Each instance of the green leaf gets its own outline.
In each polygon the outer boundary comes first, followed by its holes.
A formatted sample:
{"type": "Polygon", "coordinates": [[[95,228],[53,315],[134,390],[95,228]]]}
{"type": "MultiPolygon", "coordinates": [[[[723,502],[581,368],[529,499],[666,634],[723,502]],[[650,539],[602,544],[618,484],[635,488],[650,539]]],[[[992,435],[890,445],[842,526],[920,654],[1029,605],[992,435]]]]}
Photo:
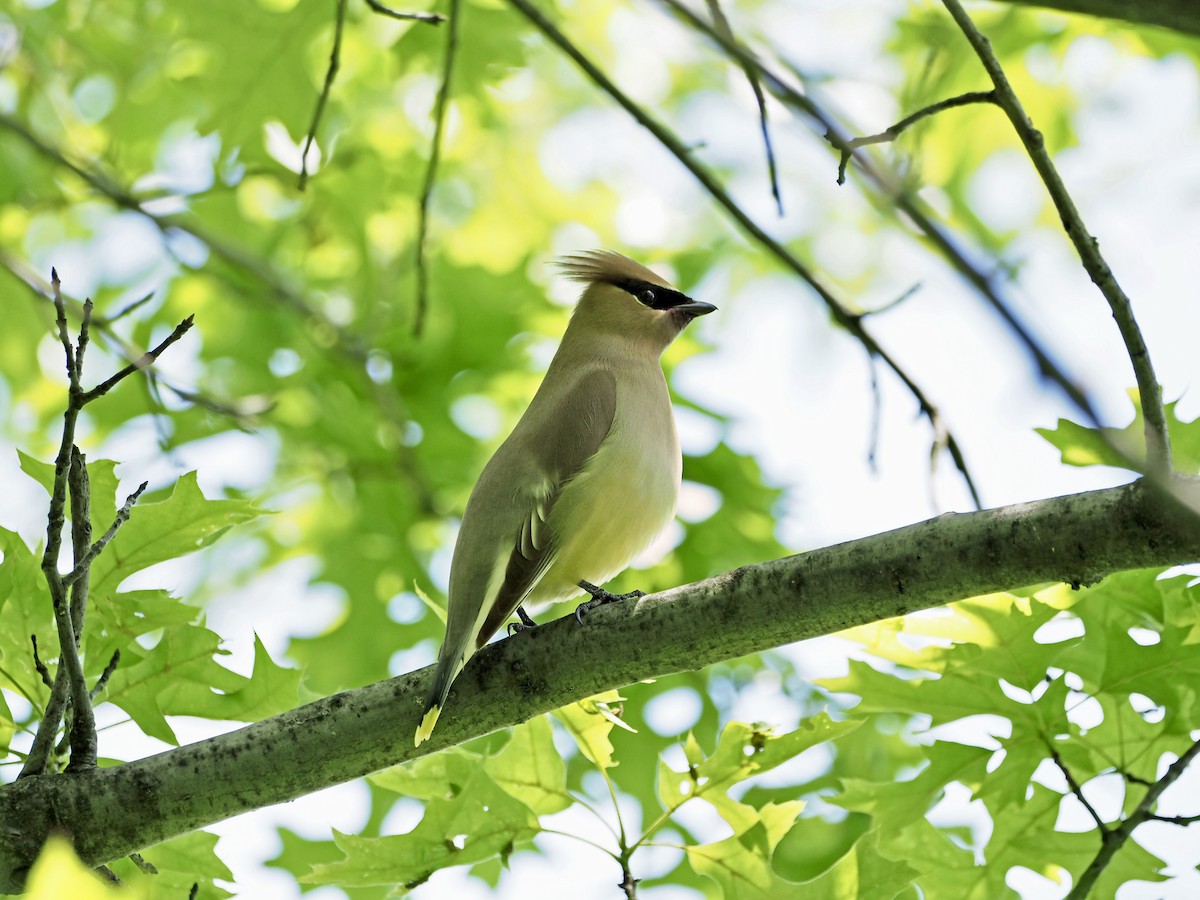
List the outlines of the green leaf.
{"type": "Polygon", "coordinates": [[[43,660],[52,659],[57,652],[57,635],[52,618],[51,602],[43,578],[39,561],[17,533],[0,528],[0,552],[4,553],[0,566],[0,685],[16,691],[36,706],[43,702],[42,696],[45,689],[33,663],[30,636],[36,634],[39,640],[39,651],[43,660]]]}
{"type": "MultiPolygon", "coordinates": [[[[475,754],[460,752],[436,753],[443,778],[442,793],[429,799],[422,821],[408,834],[368,839],[335,832],[335,840],[346,857],[338,862],[316,866],[302,881],[311,884],[334,884],[352,886],[390,884],[412,887],[425,881],[434,872],[447,866],[469,864],[512,853],[518,843],[531,839],[539,830],[537,817],[529,807],[512,796],[494,780],[475,754]]],[[[420,778],[431,786],[428,768],[420,778]]]]}
{"type": "Polygon", "coordinates": [[[19,449],[17,451],[20,467],[23,472],[43,487],[48,497],[52,496],[55,474],[55,469],[54,465],[41,461],[19,449]]]}
{"type": "Polygon", "coordinates": [[[215,879],[230,882],[234,880],[234,875],[216,854],[218,836],[204,831],[196,831],[146,849],[141,852],[142,858],[156,869],[156,873],[147,873],[128,859],[114,861],[108,865],[127,887],[146,891],[148,896],[162,898],[189,897],[193,884],[198,886],[196,900],[217,900],[233,895],[214,884],[215,879]]]}
{"type": "Polygon", "coordinates": [[[696,872],[712,879],[721,887],[725,900],[768,900],[772,898],[807,897],[804,887],[784,880],[772,867],[771,858],[776,846],[793,824],[802,804],[794,802],[780,805],[768,804],[758,811],[737,803],[745,810],[736,818],[743,824],[731,837],[708,844],[688,846],[686,852],[688,862],[696,872]]]}
{"type": "Polygon", "coordinates": [[[568,732],[575,740],[584,756],[603,771],[618,766],[613,756],[613,749],[609,736],[615,725],[632,731],[614,712],[613,705],[619,703],[624,699],[615,691],[609,691],[558,709],[552,713],[566,728],[568,732]]]}
{"type": "Polygon", "coordinates": [[[230,528],[253,519],[263,512],[252,503],[240,500],[207,500],[198,486],[196,471],[181,475],[166,499],[156,502],[141,502],[133,509],[130,517],[91,568],[92,592],[113,594],[125,578],[152,565],[182,556],[210,545],[230,528]]]}
{"type": "Polygon", "coordinates": [[[484,766],[495,782],[514,798],[525,804],[538,816],[565,810],[575,802],[567,790],[565,765],[553,742],[553,733],[549,720],[543,715],[513,729],[509,742],[500,753],[485,760],[484,766]]]}
{"type": "Polygon", "coordinates": [[[102,880],[98,874],[84,865],[75,853],[70,841],[64,837],[54,835],[47,840],[30,871],[24,896],[32,900],[59,900],[68,896],[74,900],[121,900],[128,897],[147,896],[141,891],[132,894],[102,880]]]}
{"type": "Polygon", "coordinates": [[[164,715],[189,715],[207,718],[252,721],[290,709],[296,704],[300,672],[276,666],[256,636],[254,669],[249,679],[219,665],[215,658],[222,653],[219,636],[207,629],[197,626],[185,625],[166,629],[160,642],[140,659],[125,659],[109,681],[107,699],[126,711],[147,734],[170,743],[178,743],[164,715]]]}
{"type": "MultiPolygon", "coordinates": [[[[1134,389],[1128,391],[1134,407],[1134,420],[1123,429],[1108,428],[1092,429],[1061,418],[1054,429],[1034,429],[1044,438],[1059,450],[1064,464],[1076,466],[1105,465],[1128,469],[1132,468],[1110,444],[1115,445],[1128,457],[1139,463],[1145,458],[1144,420],[1138,392],[1134,389]]],[[[1184,423],[1175,416],[1178,400],[1164,405],[1175,470],[1185,474],[1197,474],[1200,470],[1200,418],[1184,423]]]]}
{"type": "Polygon", "coordinates": [[[868,897],[879,900],[890,900],[910,888],[919,872],[901,859],[888,858],[880,853],[878,831],[871,831],[861,837],[847,853],[826,872],[817,878],[803,884],[801,896],[806,900],[855,900],[868,897]]]}
{"type": "MultiPolygon", "coordinates": [[[[693,735],[689,735],[684,747],[689,766],[685,772],[676,772],[661,759],[658,764],[657,785],[660,802],[667,811],[673,811],[692,799],[699,797],[714,805],[722,816],[738,831],[751,827],[761,814],[750,806],[729,799],[727,792],[730,787],[753,776],[769,770],[813,747],[853,731],[860,726],[861,720],[834,721],[824,712],[801,722],[795,730],[779,736],[770,729],[738,722],[730,722],[723,731],[712,755],[706,758],[693,735]]],[[[793,820],[803,804],[793,811],[793,820]]]]}
{"type": "Polygon", "coordinates": [[[930,751],[930,764],[914,777],[904,781],[883,784],[857,779],[845,779],[842,793],[829,799],[847,809],[871,814],[890,829],[903,827],[915,820],[923,817],[943,795],[946,785],[955,781],[971,786],[979,784],[986,774],[986,765],[993,752],[982,748],[950,742],[938,741],[930,751]]]}

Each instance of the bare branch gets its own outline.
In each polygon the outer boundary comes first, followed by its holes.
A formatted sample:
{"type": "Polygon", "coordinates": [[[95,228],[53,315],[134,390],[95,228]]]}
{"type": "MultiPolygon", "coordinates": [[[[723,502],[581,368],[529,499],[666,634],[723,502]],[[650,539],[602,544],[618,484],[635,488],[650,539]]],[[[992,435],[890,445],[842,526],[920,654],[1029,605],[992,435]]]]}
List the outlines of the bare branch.
{"type": "MultiPolygon", "coordinates": [[[[852,311],[839,300],[811,268],[765,231],[731,198],[712,173],[697,161],[677,137],[625,94],[573,43],[528,0],[509,0],[527,19],[579,67],[593,82],[654,136],[693,176],[710,196],[759,244],[813,289],[824,303],[834,319],[864,346],[869,354],[878,358],[893,371],[917,401],[921,412],[930,422],[935,432],[944,427],[938,410],[912,378],[866,329],[862,315],[852,311]]],[[[954,436],[945,431],[951,455],[967,483],[977,507],[981,506],[977,492],[966,468],[962,452],[954,436]]],[[[716,34],[704,23],[705,32],[716,34]]]]}
{"type": "Polygon", "coordinates": [[[1166,816],[1154,815],[1149,817],[1149,820],[1154,821],[1177,825],[1183,827],[1187,827],[1200,821],[1200,815],[1184,816],[1166,816]]]}
{"type": "MultiPolygon", "coordinates": [[[[742,68],[754,95],[759,115],[760,128],[765,150],[769,181],[772,195],[775,201],[778,213],[782,218],[784,211],[778,179],[776,161],[768,124],[768,116],[765,97],[760,80],[753,66],[743,64],[742,68]]],[[[719,0],[706,0],[714,28],[733,41],[733,31],[721,7],[719,0]]]]}
{"type": "Polygon", "coordinates": [[[143,482],[127,499],[116,515],[113,522],[106,532],[94,543],[89,546],[85,545],[85,550],[82,556],[78,558],[71,573],[64,577],[64,583],[71,585],[84,578],[90,566],[116,534],[119,529],[130,517],[132,508],[148,486],[148,482],[143,482]]]}
{"type": "MultiPolygon", "coordinates": [[[[97,741],[94,717],[80,657],[78,651],[86,612],[89,586],[90,560],[87,555],[92,532],[90,506],[90,484],[85,457],[76,446],[71,446],[72,463],[68,479],[70,492],[72,549],[75,568],[70,579],[61,579],[64,600],[66,595],[65,588],[70,588],[70,607],[66,614],[74,644],[68,648],[60,648],[69,680],[72,717],[70,732],[71,761],[69,767],[73,771],[95,767],[97,754],[97,741]]],[[[87,328],[91,305],[87,302],[78,342],[77,360],[81,360],[87,340],[87,328]]],[[[82,407],[80,396],[77,390],[72,396],[69,405],[82,407]]],[[[59,632],[61,642],[64,632],[60,623],[59,632]]],[[[59,614],[56,604],[56,619],[59,614]]]]}
{"type": "MultiPolygon", "coordinates": [[[[943,100],[925,107],[902,119],[882,132],[840,142],[841,157],[839,162],[837,184],[844,184],[846,167],[856,149],[864,146],[894,141],[904,131],[920,120],[945,110],[966,105],[985,103],[996,103],[995,91],[970,92],[943,100]]],[[[826,139],[833,140],[832,134],[827,132],[826,139]]]]}
{"type": "Polygon", "coordinates": [[[368,6],[375,12],[386,17],[403,21],[415,21],[433,25],[438,25],[446,19],[441,14],[421,12],[417,13],[396,11],[375,0],[365,0],[368,6]]]}
{"type": "Polygon", "coordinates": [[[1018,6],[1051,9],[1064,12],[1114,19],[1140,25],[1150,25],[1177,31],[1186,35],[1200,36],[1200,5],[1191,0],[1113,0],[1001,0],[1018,6]]]}
{"type": "Polygon", "coordinates": [[[119,664],[121,657],[120,650],[114,650],[113,655],[93,687],[90,692],[90,696],[93,700],[104,691],[112,675],[116,670],[119,664]]]}
{"type": "Polygon", "coordinates": [[[304,143],[301,156],[301,170],[299,174],[298,189],[304,191],[309,177],[308,166],[309,153],[316,136],[340,63],[340,56],[347,5],[348,0],[337,0],[334,40],[324,81],[304,143]]]}
{"type": "MultiPolygon", "coordinates": [[[[957,243],[946,227],[936,221],[925,205],[905,188],[896,174],[859,155],[853,157],[859,169],[874,189],[891,200],[897,209],[931,241],[938,251],[1001,317],[1032,356],[1040,374],[1058,386],[1070,401],[1082,411],[1089,424],[1098,426],[1102,424],[1089,398],[1055,362],[1053,358],[1015,314],[989,275],[974,263],[957,243]]],[[[658,0],[690,26],[706,35],[726,53],[744,64],[755,65],[770,91],[787,106],[811,119],[820,129],[826,140],[841,151],[851,140],[837,121],[811,96],[800,92],[773,72],[748,50],[718,33],[678,0],[658,0]]]]}
{"type": "Polygon", "coordinates": [[[423,330],[428,304],[428,285],[427,248],[429,224],[429,205],[439,166],[455,57],[457,52],[460,11],[460,0],[450,0],[449,23],[441,80],[433,112],[435,127],[431,143],[430,154],[420,195],[416,262],[417,298],[413,329],[413,334],[418,337],[423,330]]]}
{"type": "Polygon", "coordinates": [[[1109,831],[1105,822],[1084,795],[1081,787],[1074,777],[1051,740],[1047,738],[1045,742],[1054,762],[1064,776],[1071,792],[1085,808],[1095,823],[1102,837],[1109,831]]]}
{"type": "Polygon", "coordinates": [[[151,291],[143,296],[134,300],[116,312],[110,315],[101,317],[97,317],[96,321],[101,327],[106,328],[112,325],[122,318],[131,314],[154,298],[155,292],[151,291]]]}
{"type": "Polygon", "coordinates": [[[39,653],[36,635],[31,635],[30,637],[32,648],[32,653],[35,669],[38,673],[44,685],[52,691],[54,687],[54,683],[45,664],[41,659],[39,653]]]}
{"type": "MultiPolygon", "coordinates": [[[[96,865],[247,810],[277,803],[484,735],[596,693],[866,623],[971,596],[1046,582],[1094,582],[1110,572],[1183,563],[1200,555],[1200,529],[1143,480],[1123,487],[1032,502],[981,512],[942,516],[882,534],[716,575],[704,581],[595,611],[587,629],[578,628],[572,615],[487,646],[474,656],[451,692],[446,715],[431,739],[419,749],[395,737],[416,726],[433,667],[328,697],[229,733],[143,759],[66,778],[23,779],[0,790],[0,838],[0,891],[13,892],[50,830],[68,830],[84,863],[96,865]],[[122,828],[96,827],[123,813],[122,828]],[[697,627],[697,622],[721,622],[721,628],[697,627]],[[647,643],[647,633],[663,636],[647,643]]],[[[1177,477],[1181,492],[1200,494],[1200,479],[1177,477]]]]}
{"type": "Polygon", "coordinates": [[[1134,370],[1144,417],[1147,452],[1146,471],[1163,478],[1171,472],[1171,448],[1160,386],[1129,298],[1120,286],[1100,251],[1098,242],[1088,231],[1045,146],[1042,134],[1036,130],[1010,84],[986,37],[979,31],[958,0],[942,0],[945,6],[973,48],[995,86],[995,102],[1007,115],[1057,209],[1065,230],[1090,278],[1098,287],[1110,306],[1134,370]]]}
{"type": "Polygon", "coordinates": [[[44,157],[74,173],[88,185],[117,206],[137,213],[147,219],[165,236],[176,230],[190,235],[208,247],[212,255],[264,285],[268,290],[251,295],[270,299],[316,323],[335,337],[337,350],[348,357],[365,364],[368,353],[360,340],[332,321],[274,271],[270,265],[238,245],[222,240],[185,216],[152,213],[143,207],[140,199],[123,188],[107,175],[72,160],[62,151],[33,133],[17,118],[0,113],[0,128],[11,131],[44,157]]]}
{"type": "Polygon", "coordinates": [[[189,315],[177,325],[173,332],[158,345],[146,353],[139,359],[126,366],[100,384],[82,394],[82,401],[84,405],[108,393],[114,386],[134,372],[144,369],[152,365],[165,350],[181,338],[190,330],[194,323],[194,315],[189,315]]]}

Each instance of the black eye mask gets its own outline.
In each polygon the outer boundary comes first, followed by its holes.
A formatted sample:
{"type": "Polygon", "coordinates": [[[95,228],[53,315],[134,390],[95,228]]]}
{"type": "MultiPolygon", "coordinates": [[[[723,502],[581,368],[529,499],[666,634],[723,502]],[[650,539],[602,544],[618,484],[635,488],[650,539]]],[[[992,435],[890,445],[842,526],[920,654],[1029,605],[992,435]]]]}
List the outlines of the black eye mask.
{"type": "Polygon", "coordinates": [[[685,294],[670,288],[657,285],[648,282],[630,279],[617,282],[617,286],[634,296],[642,305],[658,310],[665,310],[692,302],[685,294]]]}

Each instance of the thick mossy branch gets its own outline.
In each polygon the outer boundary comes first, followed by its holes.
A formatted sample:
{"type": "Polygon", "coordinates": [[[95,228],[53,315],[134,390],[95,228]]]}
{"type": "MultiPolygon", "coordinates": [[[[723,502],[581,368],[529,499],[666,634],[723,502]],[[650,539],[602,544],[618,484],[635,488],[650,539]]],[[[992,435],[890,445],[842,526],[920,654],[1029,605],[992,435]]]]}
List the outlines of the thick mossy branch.
{"type": "Polygon", "coordinates": [[[1093,0],[999,0],[1016,5],[1057,10],[1062,12],[1077,13],[1127,22],[1137,25],[1150,25],[1170,29],[1185,34],[1200,35],[1200,5],[1193,0],[1093,0]]]}
{"type": "MultiPolygon", "coordinates": [[[[0,890],[17,890],[46,836],[56,830],[71,834],[81,858],[93,866],[243,812],[284,801],[507,727],[593,694],[980,594],[1048,582],[1087,585],[1117,571],[1200,560],[1200,525],[1154,487],[1141,483],[968,514],[949,514],[890,532],[721,574],[705,581],[599,609],[581,627],[572,615],[491,645],[475,656],[456,682],[438,729],[418,750],[410,743],[433,667],[324,699],[225,735],[126,764],[65,777],[30,777],[0,789],[0,890]]],[[[1200,503],[1200,478],[1172,482],[1185,502],[1200,503]]]]}

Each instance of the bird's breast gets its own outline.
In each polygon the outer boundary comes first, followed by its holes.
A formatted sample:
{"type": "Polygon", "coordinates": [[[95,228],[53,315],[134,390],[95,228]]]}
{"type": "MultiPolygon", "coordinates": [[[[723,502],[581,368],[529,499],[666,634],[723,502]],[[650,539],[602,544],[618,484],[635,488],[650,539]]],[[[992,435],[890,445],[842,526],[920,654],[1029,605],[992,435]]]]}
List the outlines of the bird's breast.
{"type": "Polygon", "coordinates": [[[565,489],[550,518],[558,549],[554,561],[531,598],[532,602],[563,599],[578,593],[577,582],[582,579],[602,584],[620,572],[661,534],[674,517],[681,477],[682,461],[668,391],[660,369],[655,364],[654,372],[638,377],[618,377],[616,410],[611,430],[595,454],[565,489]]]}

